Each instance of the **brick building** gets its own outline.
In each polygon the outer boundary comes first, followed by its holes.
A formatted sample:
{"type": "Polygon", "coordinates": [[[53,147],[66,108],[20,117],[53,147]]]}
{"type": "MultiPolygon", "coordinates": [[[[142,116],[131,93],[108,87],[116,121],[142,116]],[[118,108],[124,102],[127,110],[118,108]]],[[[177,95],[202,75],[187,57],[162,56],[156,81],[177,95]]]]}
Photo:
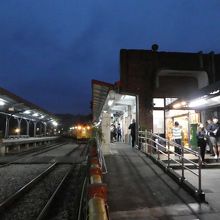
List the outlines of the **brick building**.
{"type": "Polygon", "coordinates": [[[122,49],[120,52],[120,93],[130,93],[138,95],[139,109],[139,118],[140,126],[145,128],[152,129],[153,125],[152,108],[153,110],[153,98],[183,98],[190,97],[194,91],[201,89],[219,80],[220,80],[220,75],[218,74],[220,71],[220,55],[215,55],[214,53],[204,54],[202,52],[196,53],[166,52],[161,52],[150,50],[130,50],[122,49]]]}

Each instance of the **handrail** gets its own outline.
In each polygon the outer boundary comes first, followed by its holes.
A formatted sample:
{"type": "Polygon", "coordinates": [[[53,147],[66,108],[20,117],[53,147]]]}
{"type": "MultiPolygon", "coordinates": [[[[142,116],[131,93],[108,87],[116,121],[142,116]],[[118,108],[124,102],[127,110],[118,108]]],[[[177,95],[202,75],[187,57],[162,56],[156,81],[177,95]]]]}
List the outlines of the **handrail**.
{"type": "Polygon", "coordinates": [[[193,150],[185,147],[176,143],[173,141],[163,138],[158,135],[148,131],[139,131],[138,136],[141,151],[151,156],[156,155],[156,159],[162,162],[167,169],[171,169],[171,162],[173,161],[177,164],[181,165],[181,181],[185,182],[185,170],[186,170],[194,174],[198,179],[198,185],[197,189],[198,193],[202,193],[201,184],[201,175],[202,161],[199,152],[193,150]],[[188,158],[186,158],[185,153],[194,155],[198,160],[198,164],[192,160],[188,158]],[[164,154],[167,158],[167,164],[164,163],[161,159],[160,154],[164,154]],[[169,148],[172,146],[175,148],[179,148],[181,153],[182,154],[179,154],[169,148]],[[190,168],[186,162],[191,164],[193,165],[193,169],[197,168],[197,172],[191,169],[190,168]],[[179,160],[178,160],[169,156],[172,154],[179,157],[179,160]],[[152,148],[155,152],[153,153],[152,148]]]}
{"type": "Polygon", "coordinates": [[[97,146],[98,158],[101,166],[102,172],[103,174],[107,174],[108,173],[107,166],[105,160],[105,158],[103,154],[100,141],[97,135],[96,138],[97,146]]]}

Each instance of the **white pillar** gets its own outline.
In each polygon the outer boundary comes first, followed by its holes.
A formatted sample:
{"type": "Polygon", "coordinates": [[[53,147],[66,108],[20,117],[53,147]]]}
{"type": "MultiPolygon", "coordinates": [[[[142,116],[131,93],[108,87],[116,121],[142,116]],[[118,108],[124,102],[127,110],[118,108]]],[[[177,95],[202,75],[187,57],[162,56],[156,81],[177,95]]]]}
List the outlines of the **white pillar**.
{"type": "Polygon", "coordinates": [[[130,130],[128,128],[131,123],[132,119],[132,116],[131,107],[132,106],[128,105],[128,115],[125,119],[125,126],[126,130],[124,131],[126,131],[125,136],[125,143],[129,144],[130,142],[130,130]]]}
{"type": "Polygon", "coordinates": [[[103,113],[102,117],[102,121],[101,126],[103,134],[103,138],[102,149],[104,154],[109,154],[110,152],[110,129],[111,115],[108,113],[103,113]]]}

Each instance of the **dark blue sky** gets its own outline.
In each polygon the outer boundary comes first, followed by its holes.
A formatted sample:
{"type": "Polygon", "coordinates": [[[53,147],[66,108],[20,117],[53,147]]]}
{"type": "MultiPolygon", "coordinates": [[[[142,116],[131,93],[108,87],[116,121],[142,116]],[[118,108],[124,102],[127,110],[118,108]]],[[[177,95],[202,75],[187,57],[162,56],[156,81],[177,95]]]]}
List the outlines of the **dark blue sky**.
{"type": "Polygon", "coordinates": [[[214,51],[220,53],[220,0],[214,0],[97,0],[0,0],[0,7],[0,87],[5,88],[30,101],[52,112],[61,113],[89,113],[89,103],[91,99],[91,79],[101,80],[113,83],[119,79],[119,52],[120,48],[139,49],[150,49],[153,43],[158,43],[161,51],[184,51],[197,52],[201,50],[205,52],[214,51]]]}

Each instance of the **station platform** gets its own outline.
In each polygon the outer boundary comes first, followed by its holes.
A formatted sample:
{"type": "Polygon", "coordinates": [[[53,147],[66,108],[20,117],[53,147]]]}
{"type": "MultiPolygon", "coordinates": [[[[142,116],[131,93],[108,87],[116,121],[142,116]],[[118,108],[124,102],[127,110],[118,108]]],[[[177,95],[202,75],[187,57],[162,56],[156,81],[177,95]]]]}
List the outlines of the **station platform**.
{"type": "Polygon", "coordinates": [[[205,203],[199,203],[190,195],[149,158],[138,150],[126,144],[116,142],[111,144],[111,154],[105,156],[108,172],[104,177],[104,181],[108,186],[108,202],[110,214],[110,218],[113,220],[139,220],[170,219],[177,220],[208,219],[210,220],[219,219],[220,213],[220,190],[219,186],[220,180],[220,170],[216,169],[210,169],[206,172],[204,168],[202,171],[204,176],[203,181],[204,190],[208,195],[205,203]]]}

